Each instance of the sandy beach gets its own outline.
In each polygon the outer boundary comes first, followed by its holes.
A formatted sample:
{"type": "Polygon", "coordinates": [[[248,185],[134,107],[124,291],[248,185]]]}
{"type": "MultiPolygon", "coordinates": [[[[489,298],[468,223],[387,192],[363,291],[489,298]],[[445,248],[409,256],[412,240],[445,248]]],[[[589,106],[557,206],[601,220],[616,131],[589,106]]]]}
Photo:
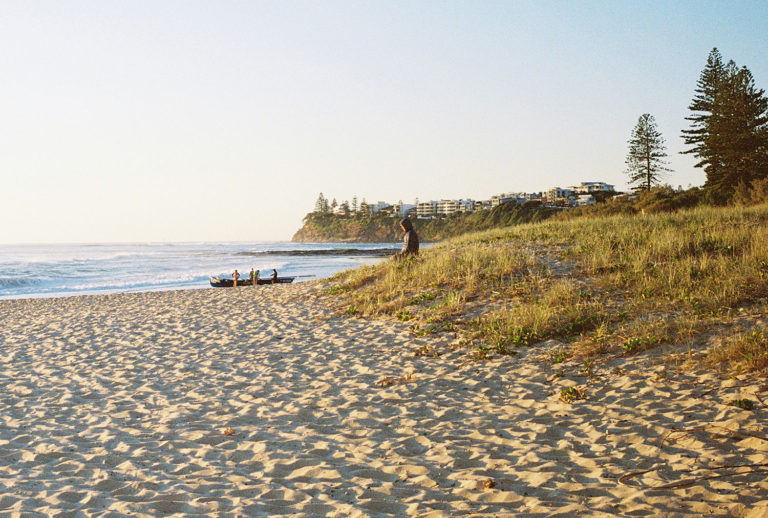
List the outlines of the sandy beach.
{"type": "Polygon", "coordinates": [[[723,380],[711,374],[667,372],[652,356],[613,359],[590,377],[579,375],[578,362],[553,364],[548,359],[556,343],[541,344],[492,361],[472,361],[451,335],[416,337],[405,323],[336,317],[316,295],[318,284],[281,287],[195,290],[47,299],[0,301],[0,514],[32,516],[120,516],[195,515],[222,516],[522,516],[679,516],[683,515],[768,516],[768,447],[764,379],[748,377],[723,380]],[[576,386],[585,398],[568,404],[560,399],[562,389],[576,386]],[[739,397],[758,402],[751,412],[726,404],[739,397]],[[440,352],[438,358],[417,353],[428,349],[440,352]]]}

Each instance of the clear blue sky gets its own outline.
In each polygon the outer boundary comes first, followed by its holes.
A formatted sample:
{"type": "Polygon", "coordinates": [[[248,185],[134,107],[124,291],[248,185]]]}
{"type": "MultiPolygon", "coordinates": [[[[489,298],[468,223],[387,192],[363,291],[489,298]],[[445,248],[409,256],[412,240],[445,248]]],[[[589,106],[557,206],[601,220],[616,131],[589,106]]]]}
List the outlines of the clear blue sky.
{"type": "Polygon", "coordinates": [[[696,82],[711,47],[717,46],[725,58],[750,67],[759,86],[768,88],[768,2],[712,2],[376,1],[44,1],[5,1],[0,12],[0,186],[0,242],[228,241],[289,239],[322,190],[329,198],[405,201],[463,197],[483,198],[506,191],[538,191],[583,181],[606,181],[625,188],[624,160],[631,131],[642,112],[653,113],[667,142],[673,174],[668,178],[671,185],[701,185],[705,177],[683,150],[680,134],[696,82]]]}

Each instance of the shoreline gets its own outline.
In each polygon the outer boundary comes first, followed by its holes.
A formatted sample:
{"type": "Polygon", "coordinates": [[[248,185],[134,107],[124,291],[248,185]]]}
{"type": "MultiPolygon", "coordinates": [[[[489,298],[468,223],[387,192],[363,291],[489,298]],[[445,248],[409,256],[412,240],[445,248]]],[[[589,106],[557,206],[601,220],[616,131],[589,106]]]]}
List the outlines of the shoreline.
{"type": "Polygon", "coordinates": [[[252,267],[269,273],[274,267],[282,275],[296,277],[296,283],[308,279],[322,279],[341,271],[380,260],[385,256],[388,247],[394,250],[399,245],[298,244],[283,242],[279,243],[231,244],[192,244],[162,243],[144,246],[135,245],[49,246],[22,247],[0,246],[0,300],[20,298],[45,298],[65,296],[207,288],[210,276],[230,275],[234,269],[247,273],[252,267]]]}
{"type": "Polygon", "coordinates": [[[710,373],[659,377],[659,356],[616,358],[608,370],[596,373],[601,383],[574,375],[556,376],[560,366],[545,360],[558,343],[545,342],[491,362],[472,362],[450,335],[415,337],[404,322],[335,317],[318,295],[321,283],[312,282],[254,290],[194,289],[0,301],[0,339],[5,353],[0,365],[0,443],[1,511],[6,512],[112,512],[142,516],[171,514],[236,515],[282,514],[348,516],[579,514],[660,515],[700,514],[760,516],[768,511],[768,484],[764,474],[733,469],[730,477],[699,481],[687,487],[655,490],[650,487],[711,475],[715,466],[768,462],[764,407],[750,412],[726,405],[731,398],[753,396],[762,383],[755,379],[720,380],[710,373]],[[569,404],[559,398],[562,388],[583,387],[586,398],[569,404]],[[430,348],[440,353],[436,358],[418,353],[430,348]]]}

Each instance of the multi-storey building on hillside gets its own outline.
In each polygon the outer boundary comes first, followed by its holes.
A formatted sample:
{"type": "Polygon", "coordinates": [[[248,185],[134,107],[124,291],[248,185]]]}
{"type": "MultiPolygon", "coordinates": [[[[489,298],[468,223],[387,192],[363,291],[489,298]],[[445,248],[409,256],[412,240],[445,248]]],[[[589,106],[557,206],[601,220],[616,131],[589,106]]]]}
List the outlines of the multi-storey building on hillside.
{"type": "Polygon", "coordinates": [[[417,206],[413,204],[408,204],[399,202],[394,205],[393,209],[392,216],[398,216],[402,217],[410,215],[416,213],[417,206]]]}
{"type": "Polygon", "coordinates": [[[417,207],[417,217],[421,219],[430,219],[436,217],[438,213],[437,211],[438,205],[438,201],[430,201],[428,202],[420,202],[417,207]]]}
{"type": "Polygon", "coordinates": [[[565,188],[555,187],[548,190],[546,196],[546,200],[548,203],[552,203],[563,200],[566,200],[572,197],[574,193],[571,189],[565,188]]]}
{"type": "Polygon", "coordinates": [[[578,185],[570,187],[573,192],[579,194],[590,194],[596,192],[614,191],[614,186],[603,182],[582,182],[578,185]]]}

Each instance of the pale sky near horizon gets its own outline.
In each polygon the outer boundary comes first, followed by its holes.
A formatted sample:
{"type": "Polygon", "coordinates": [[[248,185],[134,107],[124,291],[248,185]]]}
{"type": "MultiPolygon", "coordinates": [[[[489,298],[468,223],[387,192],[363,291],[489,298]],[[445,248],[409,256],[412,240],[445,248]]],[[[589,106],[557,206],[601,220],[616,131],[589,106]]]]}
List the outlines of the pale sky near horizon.
{"type": "Polygon", "coordinates": [[[768,89],[768,2],[355,1],[43,1],[0,2],[0,186],[0,243],[208,241],[288,241],[321,192],[331,198],[389,202],[468,197],[480,199],[508,191],[539,191],[586,181],[605,181],[626,189],[625,160],[629,135],[642,112],[653,114],[667,142],[673,186],[702,185],[705,176],[685,150],[680,136],[696,82],[712,47],[752,72],[759,87],[768,89]]]}

